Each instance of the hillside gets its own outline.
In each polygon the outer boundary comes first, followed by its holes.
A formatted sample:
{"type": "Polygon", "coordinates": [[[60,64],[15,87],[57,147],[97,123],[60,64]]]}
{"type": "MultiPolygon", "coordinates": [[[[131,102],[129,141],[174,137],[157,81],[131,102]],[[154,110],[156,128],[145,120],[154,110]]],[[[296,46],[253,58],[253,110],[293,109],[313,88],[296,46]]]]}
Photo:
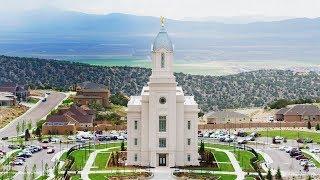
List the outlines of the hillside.
{"type": "MultiPolygon", "coordinates": [[[[189,95],[194,95],[202,110],[206,111],[217,108],[235,108],[244,107],[263,106],[275,99],[284,98],[290,99],[307,98],[320,98],[320,75],[315,73],[311,73],[304,75],[299,75],[290,71],[274,70],[260,70],[233,75],[216,77],[214,76],[208,76],[192,75],[180,73],[175,73],[178,84],[183,87],[185,93],[189,95]]],[[[112,93],[118,92],[122,92],[129,95],[138,95],[142,88],[146,84],[151,73],[150,69],[134,67],[111,67],[93,66],[85,64],[62,61],[40,59],[34,58],[27,58],[0,56],[0,82],[10,81],[24,84],[28,84],[33,88],[52,88],[66,90],[76,83],[86,81],[90,81],[105,84],[109,86],[112,93]]]]}

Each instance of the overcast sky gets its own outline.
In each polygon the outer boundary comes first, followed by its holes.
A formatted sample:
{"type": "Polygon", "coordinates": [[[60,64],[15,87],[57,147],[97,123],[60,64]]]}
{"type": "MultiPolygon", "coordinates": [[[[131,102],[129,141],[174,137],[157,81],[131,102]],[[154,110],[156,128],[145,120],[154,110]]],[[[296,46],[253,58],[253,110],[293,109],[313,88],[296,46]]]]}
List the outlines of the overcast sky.
{"type": "Polygon", "coordinates": [[[187,17],[200,18],[198,17],[221,16],[225,17],[238,16],[246,16],[250,15],[288,17],[320,17],[320,0],[0,0],[0,12],[7,12],[9,11],[15,13],[21,11],[25,11],[44,8],[57,8],[65,10],[80,11],[80,12],[98,14],[106,14],[116,12],[140,15],[157,16],[164,16],[168,18],[179,19],[187,17]]]}

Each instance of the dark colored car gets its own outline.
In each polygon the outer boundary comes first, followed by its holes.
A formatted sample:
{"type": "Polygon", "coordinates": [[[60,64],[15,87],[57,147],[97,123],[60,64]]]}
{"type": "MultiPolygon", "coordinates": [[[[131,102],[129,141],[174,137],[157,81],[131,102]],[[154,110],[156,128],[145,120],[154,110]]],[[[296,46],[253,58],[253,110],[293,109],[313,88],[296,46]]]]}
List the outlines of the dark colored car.
{"type": "Polygon", "coordinates": [[[297,140],[298,143],[303,143],[305,141],[301,138],[300,138],[298,139],[297,140]]]}
{"type": "Polygon", "coordinates": [[[8,137],[2,137],[2,140],[8,140],[8,137]]]}
{"type": "Polygon", "coordinates": [[[295,157],[302,154],[300,151],[291,151],[290,154],[291,157],[295,157]]]}
{"type": "Polygon", "coordinates": [[[303,155],[299,155],[294,158],[297,160],[306,159],[308,158],[303,155]]]}
{"type": "Polygon", "coordinates": [[[242,137],[246,137],[248,134],[246,132],[240,131],[237,133],[237,136],[242,137]]]}

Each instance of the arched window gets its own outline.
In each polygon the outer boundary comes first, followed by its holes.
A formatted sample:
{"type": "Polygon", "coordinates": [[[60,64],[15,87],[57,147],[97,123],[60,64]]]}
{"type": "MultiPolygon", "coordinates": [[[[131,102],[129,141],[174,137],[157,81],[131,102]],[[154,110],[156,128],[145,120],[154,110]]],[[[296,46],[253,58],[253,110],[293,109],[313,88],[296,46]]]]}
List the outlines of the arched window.
{"type": "Polygon", "coordinates": [[[161,53],[161,68],[164,68],[165,66],[165,54],[163,53],[161,53]]]}

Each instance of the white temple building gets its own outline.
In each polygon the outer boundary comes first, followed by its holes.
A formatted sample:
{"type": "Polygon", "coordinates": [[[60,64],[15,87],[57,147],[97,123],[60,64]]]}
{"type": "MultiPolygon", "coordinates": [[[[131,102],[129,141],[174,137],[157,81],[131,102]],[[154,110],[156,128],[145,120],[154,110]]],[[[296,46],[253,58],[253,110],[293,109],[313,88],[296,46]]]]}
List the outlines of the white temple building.
{"type": "Polygon", "coordinates": [[[131,96],[128,106],[127,115],[127,130],[128,134],[127,151],[127,165],[149,166],[153,167],[162,166],[173,167],[178,166],[199,165],[198,158],[198,138],[197,134],[198,128],[198,105],[195,101],[193,96],[185,96],[181,87],[178,86],[173,73],[173,62],[174,48],[162,21],[161,29],[155,39],[151,48],[152,62],[152,73],[149,79],[148,86],[143,87],[142,91],[140,96],[131,96]]]}

